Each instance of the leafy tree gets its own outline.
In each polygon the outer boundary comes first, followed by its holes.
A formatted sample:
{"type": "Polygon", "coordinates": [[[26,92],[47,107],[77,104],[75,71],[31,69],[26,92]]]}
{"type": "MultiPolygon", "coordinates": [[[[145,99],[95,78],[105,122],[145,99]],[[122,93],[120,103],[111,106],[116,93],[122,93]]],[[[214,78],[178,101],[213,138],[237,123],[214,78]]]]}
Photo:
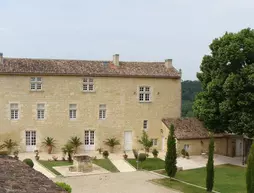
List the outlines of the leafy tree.
{"type": "Polygon", "coordinates": [[[200,81],[196,81],[186,80],[187,81],[182,81],[181,86],[182,84],[182,116],[185,117],[193,117],[194,115],[192,110],[192,106],[196,95],[197,93],[201,92],[201,85],[200,81]]]}
{"type": "Polygon", "coordinates": [[[207,172],[206,181],[206,188],[208,192],[212,192],[213,187],[214,183],[214,140],[213,136],[211,136],[209,146],[209,150],[208,161],[206,167],[207,172]]]}
{"type": "Polygon", "coordinates": [[[111,147],[111,154],[113,152],[114,148],[116,145],[120,145],[119,139],[118,141],[116,138],[109,138],[105,140],[107,141],[103,142],[108,146],[111,147]]]}
{"type": "Polygon", "coordinates": [[[148,134],[144,131],[143,131],[141,139],[138,140],[139,143],[142,144],[145,150],[145,151],[149,153],[150,148],[152,147],[153,143],[152,139],[149,139],[148,134]]]}
{"type": "Polygon", "coordinates": [[[193,107],[194,113],[205,125],[208,129],[214,132],[222,132],[226,131],[238,134],[246,134],[250,137],[254,136],[254,57],[254,30],[248,29],[244,29],[237,33],[227,33],[221,38],[214,39],[210,47],[211,51],[211,55],[205,55],[200,67],[201,71],[197,76],[201,83],[203,91],[197,95],[193,107]]]}
{"type": "Polygon", "coordinates": [[[247,166],[246,179],[247,189],[247,193],[253,193],[254,191],[254,144],[252,144],[248,157],[247,166]]]}
{"type": "Polygon", "coordinates": [[[79,137],[75,136],[71,137],[71,139],[69,141],[69,143],[73,145],[74,149],[74,153],[77,153],[78,147],[82,145],[82,143],[79,137]]]}
{"type": "Polygon", "coordinates": [[[165,160],[165,169],[169,177],[174,177],[177,171],[177,165],[176,167],[177,160],[176,147],[176,143],[174,131],[174,126],[172,123],[170,127],[170,132],[167,141],[167,150],[165,160]]]}

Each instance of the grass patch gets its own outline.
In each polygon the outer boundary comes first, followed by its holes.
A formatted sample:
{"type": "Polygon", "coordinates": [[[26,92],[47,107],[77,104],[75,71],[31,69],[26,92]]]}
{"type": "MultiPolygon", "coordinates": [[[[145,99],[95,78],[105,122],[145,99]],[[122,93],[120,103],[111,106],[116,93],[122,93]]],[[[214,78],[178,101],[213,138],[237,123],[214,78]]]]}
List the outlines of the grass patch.
{"type": "Polygon", "coordinates": [[[56,175],[62,175],[52,167],[59,166],[66,166],[71,165],[73,164],[67,161],[50,161],[42,160],[38,160],[39,163],[48,169],[56,175]]]}
{"type": "MultiPolygon", "coordinates": [[[[162,160],[158,158],[147,158],[144,162],[140,163],[139,164],[139,168],[150,171],[155,170],[164,169],[165,167],[165,162],[162,160]]],[[[127,160],[133,167],[137,169],[137,164],[136,159],[127,159],[127,160]]]]}
{"type": "Polygon", "coordinates": [[[161,185],[177,190],[178,190],[185,193],[206,193],[206,190],[201,189],[196,187],[185,184],[174,180],[171,180],[167,178],[162,178],[164,179],[156,179],[151,181],[161,185]]]}
{"type": "Polygon", "coordinates": [[[111,172],[119,172],[119,171],[113,164],[109,159],[95,159],[97,160],[93,160],[93,163],[111,172]]]}
{"type": "MultiPolygon", "coordinates": [[[[39,163],[48,169],[56,175],[61,175],[61,173],[60,173],[53,168],[53,167],[58,166],[69,166],[74,164],[67,161],[50,161],[42,160],[38,160],[39,163]]],[[[118,170],[112,163],[109,159],[96,159],[98,160],[93,160],[93,163],[111,172],[119,172],[118,170]]]]}
{"type": "MultiPolygon", "coordinates": [[[[243,167],[226,164],[227,165],[223,165],[215,166],[215,175],[214,190],[225,193],[245,193],[246,191],[246,187],[245,178],[246,168],[243,168],[243,167]]],[[[176,178],[190,183],[204,187],[206,186],[206,168],[199,168],[197,169],[187,170],[179,172],[176,174],[176,178]]],[[[161,171],[158,171],[158,173],[166,175],[166,174],[165,170],[161,171]]]]}

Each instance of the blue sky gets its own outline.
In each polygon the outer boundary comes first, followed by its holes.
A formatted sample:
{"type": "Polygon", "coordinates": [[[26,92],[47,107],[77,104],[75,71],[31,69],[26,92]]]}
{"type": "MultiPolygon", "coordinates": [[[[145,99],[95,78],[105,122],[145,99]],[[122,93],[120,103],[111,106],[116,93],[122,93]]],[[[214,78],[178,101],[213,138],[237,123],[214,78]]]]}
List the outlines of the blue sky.
{"type": "Polygon", "coordinates": [[[112,55],[116,53],[120,54],[120,60],[131,61],[163,61],[168,58],[172,58],[174,67],[183,69],[183,79],[196,79],[196,72],[198,71],[203,55],[209,53],[208,46],[214,38],[221,36],[227,31],[235,32],[247,27],[254,28],[254,0],[214,0],[210,1],[204,0],[127,0],[92,0],[94,1],[81,0],[0,0],[0,51],[7,57],[55,58],[72,59],[99,60],[108,60],[112,59],[112,55]]]}

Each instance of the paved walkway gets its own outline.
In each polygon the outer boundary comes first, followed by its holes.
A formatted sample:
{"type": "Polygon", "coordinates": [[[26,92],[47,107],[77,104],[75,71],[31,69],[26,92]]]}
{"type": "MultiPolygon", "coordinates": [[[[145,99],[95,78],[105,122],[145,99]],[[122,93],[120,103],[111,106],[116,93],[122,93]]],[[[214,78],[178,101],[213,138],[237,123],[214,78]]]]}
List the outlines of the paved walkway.
{"type": "Polygon", "coordinates": [[[120,172],[132,172],[137,170],[133,167],[123,159],[114,159],[110,158],[111,161],[120,172]]]}
{"type": "Polygon", "coordinates": [[[56,181],[60,181],[65,182],[71,185],[73,192],[71,193],[103,193],[141,193],[139,192],[148,193],[177,193],[177,191],[168,189],[162,186],[157,185],[149,182],[149,180],[162,178],[159,176],[149,172],[137,171],[135,172],[111,173],[107,174],[84,176],[73,177],[61,178],[56,178],[52,180],[56,181]]]}

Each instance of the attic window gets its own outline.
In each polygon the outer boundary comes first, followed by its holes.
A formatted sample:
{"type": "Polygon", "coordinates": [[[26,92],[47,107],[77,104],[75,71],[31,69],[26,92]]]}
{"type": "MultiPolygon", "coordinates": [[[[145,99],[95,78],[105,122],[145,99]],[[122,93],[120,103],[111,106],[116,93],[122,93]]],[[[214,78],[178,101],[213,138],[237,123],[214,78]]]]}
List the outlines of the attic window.
{"type": "Polygon", "coordinates": [[[31,77],[30,80],[30,89],[33,91],[38,91],[42,90],[42,78],[40,77],[31,77]]]}
{"type": "Polygon", "coordinates": [[[83,91],[86,92],[93,92],[94,90],[94,82],[93,78],[84,78],[83,81],[83,91]]]}

